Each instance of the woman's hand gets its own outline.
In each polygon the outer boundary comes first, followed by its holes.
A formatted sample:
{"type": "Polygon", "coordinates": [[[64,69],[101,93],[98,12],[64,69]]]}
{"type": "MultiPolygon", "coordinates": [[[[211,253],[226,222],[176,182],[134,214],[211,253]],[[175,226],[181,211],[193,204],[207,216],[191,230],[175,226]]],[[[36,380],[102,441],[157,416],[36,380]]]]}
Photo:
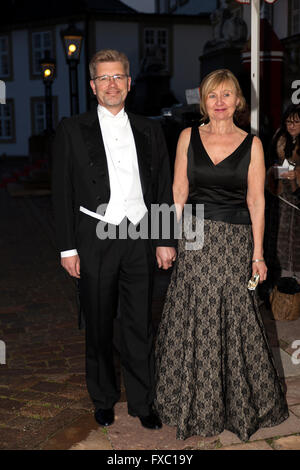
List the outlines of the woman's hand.
{"type": "Polygon", "coordinates": [[[265,261],[258,261],[252,263],[252,276],[254,276],[254,274],[258,273],[260,277],[259,282],[261,283],[267,279],[267,267],[265,263],[265,261]]]}
{"type": "Polygon", "coordinates": [[[281,174],[281,178],[287,179],[290,180],[295,180],[296,178],[296,174],[295,170],[291,170],[293,171],[288,171],[281,174]]]}

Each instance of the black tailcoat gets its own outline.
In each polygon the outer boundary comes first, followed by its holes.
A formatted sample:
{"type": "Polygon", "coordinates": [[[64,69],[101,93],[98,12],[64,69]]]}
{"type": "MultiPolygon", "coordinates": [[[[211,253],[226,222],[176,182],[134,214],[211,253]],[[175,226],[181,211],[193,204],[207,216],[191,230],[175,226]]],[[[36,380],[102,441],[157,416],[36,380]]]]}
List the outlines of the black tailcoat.
{"type": "MultiPolygon", "coordinates": [[[[86,113],[62,120],[57,129],[53,147],[52,163],[53,167],[52,180],[54,213],[59,251],[77,249],[80,259],[80,294],[86,322],[86,372],[88,389],[96,408],[111,408],[121,395],[115,381],[112,343],[113,323],[120,300],[121,320],[121,360],[124,367],[124,377],[129,411],[134,414],[143,415],[148,414],[154,391],[153,350],[153,341],[151,325],[151,293],[154,250],[155,246],[175,246],[174,239],[138,240],[99,240],[96,235],[96,226],[100,221],[79,211],[80,205],[91,211],[96,212],[99,205],[108,204],[110,197],[110,183],[106,155],[96,108],[86,113]]],[[[151,204],[173,204],[170,174],[170,165],[165,140],[160,125],[154,120],[128,113],[137,151],[138,165],[144,200],[150,215],[151,204]]]]}

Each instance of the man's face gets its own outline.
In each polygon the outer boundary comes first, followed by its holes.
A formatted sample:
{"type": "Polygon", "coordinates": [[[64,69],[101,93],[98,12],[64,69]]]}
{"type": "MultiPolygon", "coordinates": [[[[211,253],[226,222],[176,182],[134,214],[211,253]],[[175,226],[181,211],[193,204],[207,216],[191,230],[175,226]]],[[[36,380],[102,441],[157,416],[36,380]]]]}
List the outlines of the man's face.
{"type": "Polygon", "coordinates": [[[90,81],[91,88],[96,96],[99,104],[108,109],[111,113],[116,115],[124,106],[127,95],[130,89],[131,82],[131,78],[126,76],[123,64],[120,62],[102,62],[97,64],[96,69],[96,78],[90,81]],[[104,76],[117,76],[115,79],[111,78],[103,79],[104,76]]]}

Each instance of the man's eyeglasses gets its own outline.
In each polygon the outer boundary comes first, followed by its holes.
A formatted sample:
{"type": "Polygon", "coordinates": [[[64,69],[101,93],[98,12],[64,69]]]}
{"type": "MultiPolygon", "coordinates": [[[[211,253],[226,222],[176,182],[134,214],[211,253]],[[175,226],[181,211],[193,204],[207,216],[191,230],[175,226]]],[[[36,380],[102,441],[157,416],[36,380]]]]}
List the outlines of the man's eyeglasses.
{"type": "Polygon", "coordinates": [[[96,81],[96,80],[100,83],[105,85],[106,84],[110,83],[111,79],[112,80],[117,83],[122,83],[128,76],[125,74],[117,74],[113,75],[107,75],[97,76],[92,80],[96,81]]]}

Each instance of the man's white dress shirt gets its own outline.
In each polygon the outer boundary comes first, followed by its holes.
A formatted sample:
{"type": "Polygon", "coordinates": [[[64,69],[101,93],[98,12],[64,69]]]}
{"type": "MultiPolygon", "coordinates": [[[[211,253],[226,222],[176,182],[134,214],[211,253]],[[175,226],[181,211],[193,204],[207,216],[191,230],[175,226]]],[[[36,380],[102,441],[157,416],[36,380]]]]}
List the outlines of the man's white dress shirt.
{"type": "MultiPolygon", "coordinates": [[[[142,192],[135,142],[129,120],[124,108],[116,115],[111,114],[105,107],[99,105],[97,110],[106,154],[110,184],[110,199],[104,217],[100,213],[91,211],[87,208],[81,206],[79,210],[86,214],[108,223],[118,225],[126,216],[135,226],[143,217],[147,211],[142,192]]],[[[61,252],[61,257],[73,256],[78,254],[76,249],[61,252]]]]}

